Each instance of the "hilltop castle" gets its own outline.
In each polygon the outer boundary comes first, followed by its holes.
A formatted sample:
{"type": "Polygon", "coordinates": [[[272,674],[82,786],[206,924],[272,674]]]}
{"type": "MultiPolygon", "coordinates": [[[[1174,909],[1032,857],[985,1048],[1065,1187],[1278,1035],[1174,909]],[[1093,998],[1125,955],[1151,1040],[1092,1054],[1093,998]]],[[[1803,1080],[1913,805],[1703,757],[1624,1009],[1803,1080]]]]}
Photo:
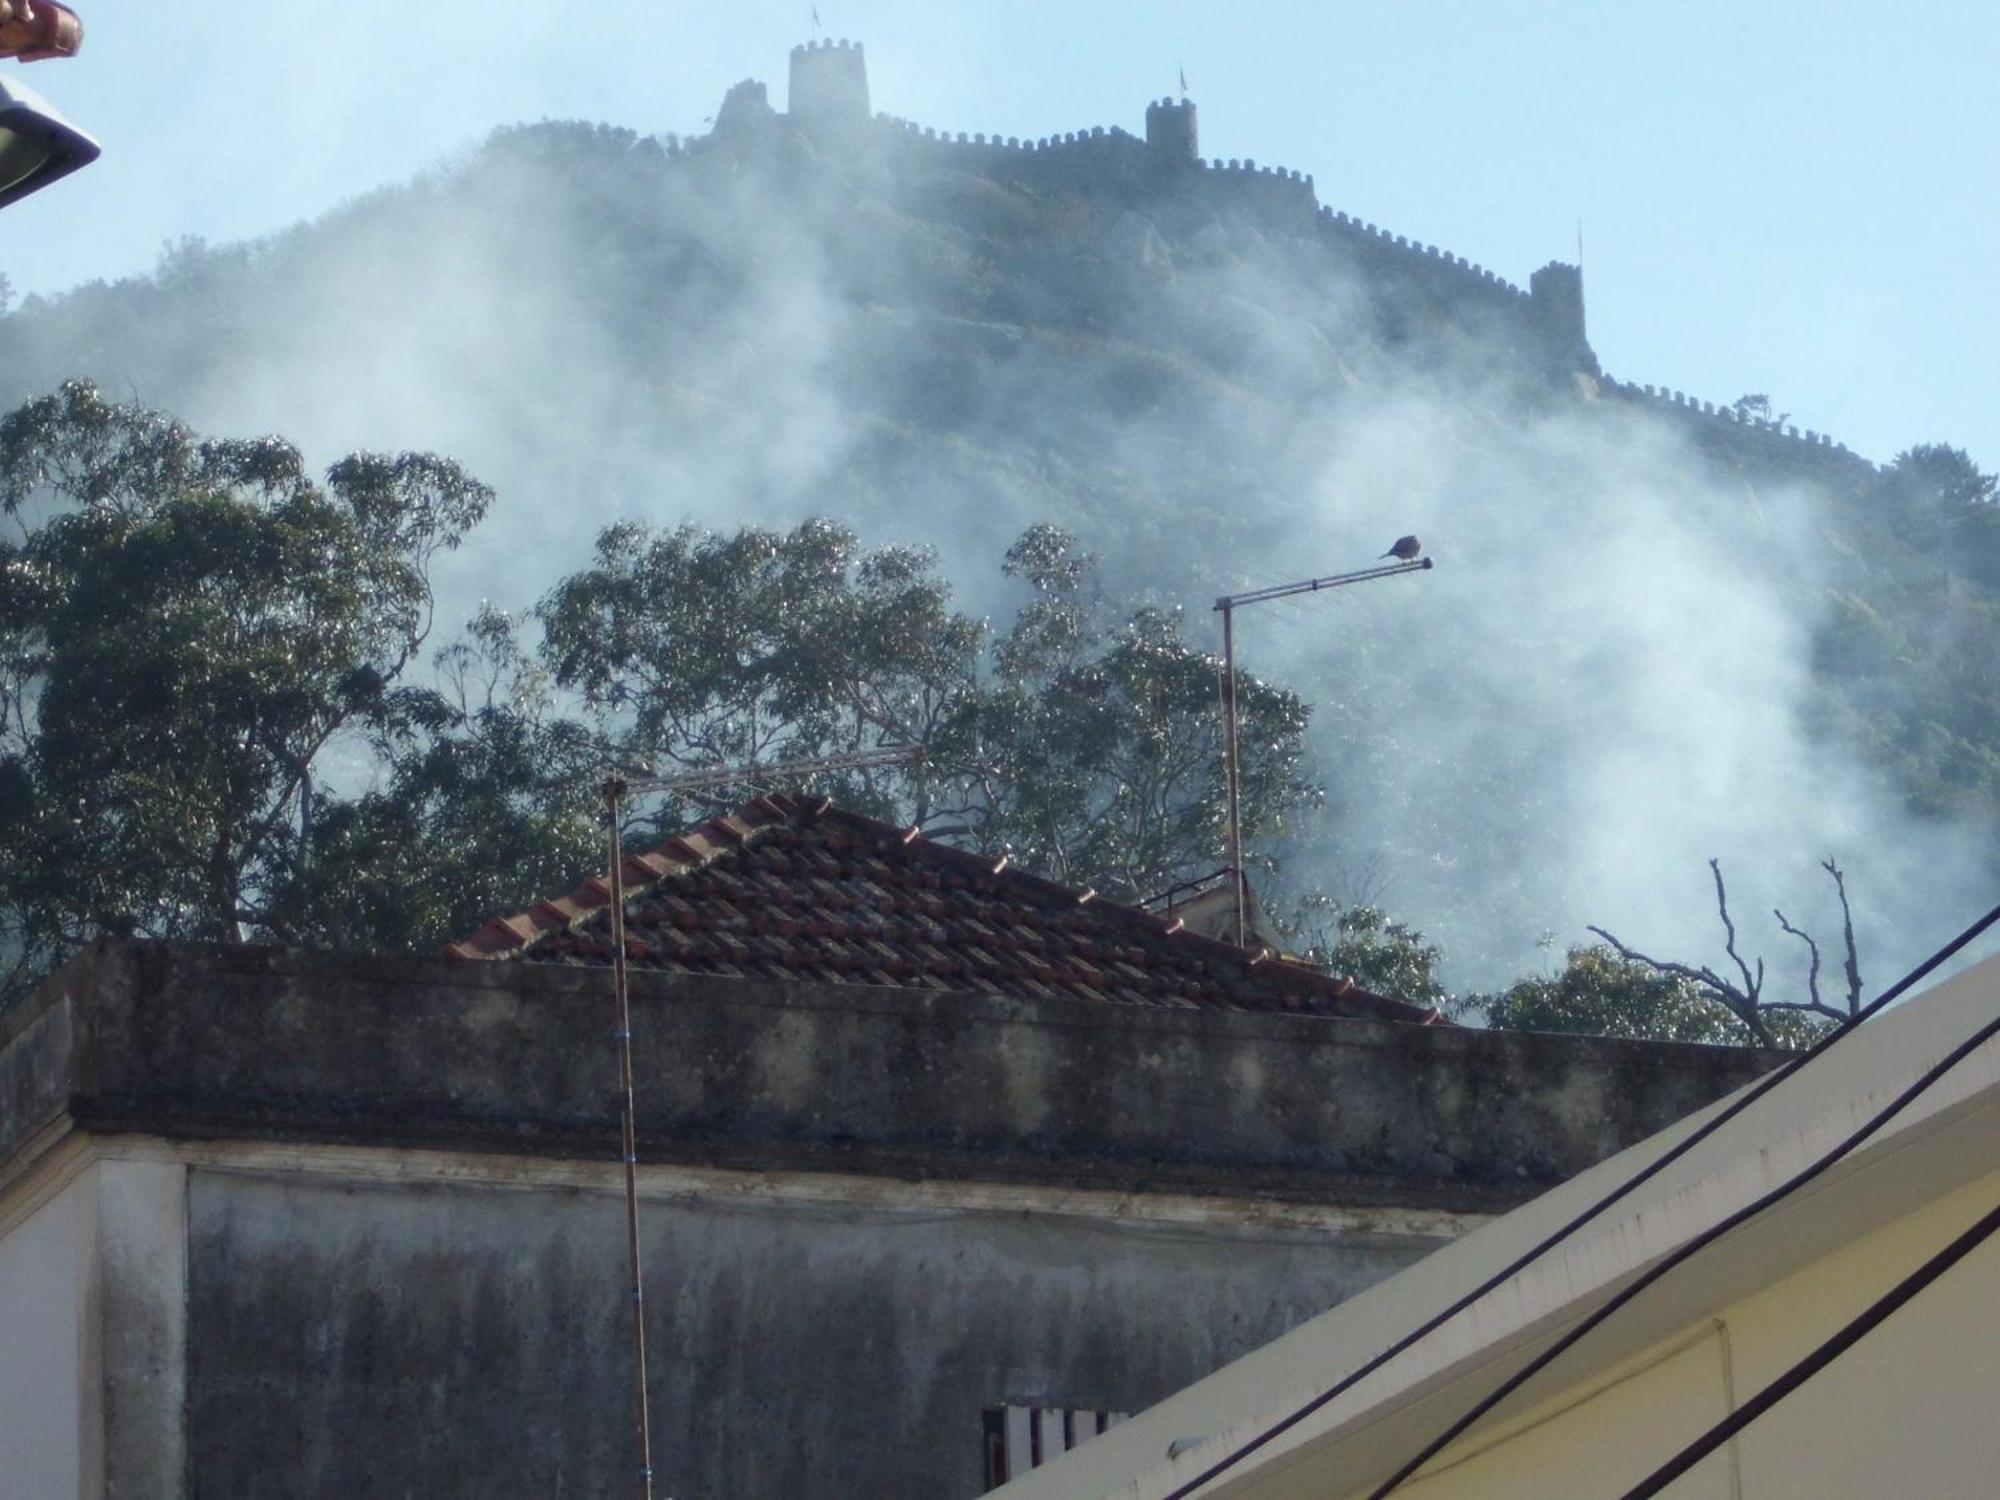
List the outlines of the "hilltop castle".
{"type": "Polygon", "coordinates": [[[1206,196],[1220,208],[1254,215],[1267,225],[1321,238],[1370,276],[1456,313],[1506,330],[1509,340],[1552,375],[1583,378],[1597,397],[1642,405],[1696,423],[1698,437],[1730,447],[1783,445],[1787,462],[1802,458],[1838,467],[1873,467],[1825,435],[1762,419],[1738,406],[1703,401],[1663,388],[1620,381],[1604,374],[1588,340],[1581,266],[1554,260],[1533,272],[1525,289],[1462,257],[1390,232],[1319,203],[1312,175],[1246,160],[1201,157],[1197,109],[1190,99],[1163,98],[1146,106],[1143,139],[1117,126],[1098,126],[1036,139],[939,131],[872,109],[863,46],[845,39],[815,41],[791,49],[787,114],[781,116],[770,106],[765,84],[749,79],[729,89],[715,115],[712,135],[692,146],[752,143],[786,127],[821,142],[870,141],[883,152],[950,156],[957,164],[1003,181],[1138,197],[1168,193],[1206,196]]]}

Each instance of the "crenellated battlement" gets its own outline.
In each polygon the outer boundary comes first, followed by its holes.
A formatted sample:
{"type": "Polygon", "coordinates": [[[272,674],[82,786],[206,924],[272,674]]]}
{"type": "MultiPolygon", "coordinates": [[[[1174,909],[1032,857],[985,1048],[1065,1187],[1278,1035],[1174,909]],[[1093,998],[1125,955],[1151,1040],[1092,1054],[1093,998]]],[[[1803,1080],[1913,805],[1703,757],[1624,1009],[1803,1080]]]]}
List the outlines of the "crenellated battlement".
{"type": "Polygon", "coordinates": [[[871,116],[864,49],[860,44],[843,39],[817,41],[792,48],[790,59],[789,115],[798,125],[811,131],[867,125],[871,116]]]}
{"type": "Polygon", "coordinates": [[[1464,257],[1440,250],[1437,246],[1418,243],[1323,205],[1318,211],[1320,228],[1328,237],[1350,245],[1361,245],[1383,254],[1396,255],[1413,265],[1420,261],[1426,271],[1445,278],[1470,291],[1481,292],[1508,302],[1527,302],[1531,293],[1464,257]]]}
{"type": "MultiPolygon", "coordinates": [[[[1269,229],[1311,235],[1363,269],[1445,309],[1462,308],[1506,328],[1519,349],[1552,372],[1596,375],[1605,394],[1722,424],[1737,440],[1772,441],[1819,452],[1834,461],[1865,462],[1821,434],[1757,421],[1736,410],[1602,377],[1588,341],[1581,267],[1553,261],[1535,270],[1526,289],[1465,258],[1392,232],[1319,202],[1312,174],[1244,159],[1205,159],[1200,155],[1197,105],[1190,99],[1165,97],[1147,103],[1143,139],[1117,126],[1097,126],[1035,138],[940,130],[889,114],[870,114],[865,55],[861,44],[844,39],[815,41],[792,48],[788,121],[815,136],[845,131],[859,151],[864,125],[873,149],[921,156],[1008,180],[1070,190],[1127,196],[1192,195],[1220,212],[1251,215],[1269,229]]],[[[760,83],[733,87],[717,115],[715,135],[746,138],[773,121],[760,83]]],[[[674,154],[704,146],[697,141],[668,148],[674,154]]]]}
{"type": "Polygon", "coordinates": [[[1735,405],[1714,403],[1674,390],[1604,377],[1600,382],[1601,391],[1639,406],[1706,426],[1712,435],[1780,445],[1792,456],[1811,455],[1833,464],[1855,466],[1859,471],[1874,472],[1877,466],[1825,434],[1788,423],[1756,417],[1735,405]]]}
{"type": "Polygon", "coordinates": [[[1146,145],[1166,163],[1185,166],[1198,163],[1200,159],[1197,113],[1195,103],[1184,98],[1177,101],[1169,97],[1148,105],[1145,118],[1146,145]]]}

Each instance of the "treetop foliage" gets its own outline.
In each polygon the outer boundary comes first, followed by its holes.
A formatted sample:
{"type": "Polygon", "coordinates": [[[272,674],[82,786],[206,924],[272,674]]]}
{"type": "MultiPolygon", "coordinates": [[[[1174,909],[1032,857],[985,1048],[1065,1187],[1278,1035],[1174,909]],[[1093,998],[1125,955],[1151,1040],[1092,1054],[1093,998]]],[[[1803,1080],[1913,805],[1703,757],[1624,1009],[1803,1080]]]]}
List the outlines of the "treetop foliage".
{"type": "MultiPolygon", "coordinates": [[[[425,660],[434,610],[430,566],[484,518],[495,496],[449,458],[352,453],[315,478],[284,439],[202,439],[170,417],[72,383],[0,417],[0,510],[18,533],[0,541],[0,944],[2,1004],[96,932],[420,950],[571,884],[602,861],[598,785],[607,769],[703,768],[893,748],[918,752],[907,764],[805,777],[793,787],[1135,902],[1215,868],[1225,855],[1217,658],[1187,642],[1177,608],[1105,597],[1094,558],[1058,526],[1029,527],[999,561],[1016,606],[997,623],[962,613],[927,550],[865,547],[847,526],[817,518],[788,530],[606,527],[588,564],[518,616],[489,607],[425,660]]],[[[1808,1040],[1816,1017],[1763,1010],[1746,968],[1744,991],[1604,946],[1572,948],[1564,969],[1486,997],[1450,997],[1439,978],[1440,948],[1373,905],[1306,895],[1285,931],[1307,958],[1378,990],[1500,1025],[1715,1042],[1808,1040]]],[[[1239,675],[1244,835],[1252,851],[1276,849],[1308,827],[1323,797],[1304,748],[1311,708],[1285,688],[1239,675]]],[[[1993,484],[1947,451],[1912,450],[1907,482],[1958,506],[1987,504],[1993,484]]],[[[640,802],[630,832],[668,831],[741,801],[742,786],[640,802]]]]}
{"type": "Polygon", "coordinates": [[[107,402],[93,387],[73,383],[0,419],[0,505],[21,531],[0,545],[0,764],[8,792],[0,838],[0,910],[16,975],[30,976],[97,930],[225,939],[272,928],[273,901],[300,855],[293,831],[310,791],[313,764],[341,732],[380,720],[387,690],[408,670],[423,642],[432,602],[426,564],[484,514],[491,494],[446,459],[356,456],[315,483],[294,447],[280,440],[202,441],[162,414],[107,402]]]}
{"type": "MultiPolygon", "coordinates": [[[[958,611],[928,552],[863,546],[847,527],[814,519],[785,532],[607,527],[590,562],[520,618],[489,608],[418,670],[433,618],[430,564],[484,517],[493,495],[452,461],[428,454],[346,456],[317,481],[282,439],[204,440],[173,419],[75,383],[0,418],[0,505],[20,534],[0,545],[0,906],[14,994],[96,931],[401,949],[430,945],[571,883],[599,862],[595,787],[608,767],[705,767],[893,747],[922,752],[911,764],[811,779],[847,804],[1134,900],[1216,864],[1223,820],[1214,657],[1187,644],[1173,611],[1111,608],[1095,587],[1092,560],[1056,527],[1034,527],[1003,562],[1026,598],[1004,629],[958,611]]],[[[1244,676],[1246,829],[1261,840],[1289,831],[1319,797],[1303,766],[1307,708],[1294,695],[1244,676]]],[[[743,787],[721,787],[639,808],[637,823],[669,828],[742,799],[743,787]]]]}

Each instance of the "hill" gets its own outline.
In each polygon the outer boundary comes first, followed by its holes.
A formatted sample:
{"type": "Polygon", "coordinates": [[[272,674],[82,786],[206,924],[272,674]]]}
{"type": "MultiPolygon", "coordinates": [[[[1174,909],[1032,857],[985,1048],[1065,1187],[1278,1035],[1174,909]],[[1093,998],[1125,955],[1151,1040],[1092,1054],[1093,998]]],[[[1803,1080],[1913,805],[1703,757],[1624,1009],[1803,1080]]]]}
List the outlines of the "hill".
{"type": "Polygon", "coordinates": [[[1588,346],[1581,272],[1556,263],[1518,287],[1455,256],[1346,219],[1304,175],[1254,164],[1202,162],[1192,104],[1149,105],[1143,135],[1103,126],[1031,143],[951,138],[870,112],[858,48],[797,53],[787,114],[755,83],[730,90],[709,136],[686,142],[585,123],[510,127],[462,158],[254,245],[170,247],[153,276],[31,301],[0,319],[0,395],[9,404],[79,375],[223,433],[284,432],[326,458],[354,448],[442,450],[498,488],[500,505],[442,577],[448,613],[468,618],[481,597],[519,611],[584,559],[600,526],[620,517],[724,526],[834,514],[870,541],[932,545],[982,609],[994,560],[1029,523],[1056,520],[1101,554],[1111,586],[1201,615],[1217,593],[1365,562],[1403,532],[1418,531],[1440,561],[1423,579],[1243,616],[1243,660],[1315,703],[1314,749],[1331,797],[1325,825],[1282,855],[1299,883],[1377,897],[1446,941],[1460,983],[1499,983],[1537,962],[1537,939],[1598,921],[1662,950],[1707,951],[1715,937],[1704,862],[1720,854],[1738,874],[1744,909],[1808,899],[1823,854],[1849,867],[1869,952],[1890,965],[1987,900],[2000,798],[2000,664],[1994,656],[2000,553],[1976,469],[1942,447],[1882,469],[1821,436],[1606,375],[1588,346]]]}

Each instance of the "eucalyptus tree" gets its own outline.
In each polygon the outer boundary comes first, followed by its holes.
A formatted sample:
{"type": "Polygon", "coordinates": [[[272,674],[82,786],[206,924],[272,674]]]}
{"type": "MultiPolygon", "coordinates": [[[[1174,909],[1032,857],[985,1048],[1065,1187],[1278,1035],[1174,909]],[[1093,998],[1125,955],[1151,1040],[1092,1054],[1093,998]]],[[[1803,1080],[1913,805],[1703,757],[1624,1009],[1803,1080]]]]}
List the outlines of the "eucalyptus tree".
{"type": "MultiPolygon", "coordinates": [[[[989,674],[954,726],[945,766],[952,774],[958,820],[981,847],[1010,849],[1030,867],[1128,900],[1215,870],[1226,856],[1226,806],[1217,658],[1186,640],[1180,610],[1159,604],[1114,607],[1095,584],[1094,561],[1059,527],[1034,526],[1008,551],[1003,570],[1027,586],[1030,597],[992,648],[989,674]]],[[[1322,796],[1307,770],[1305,735],[1311,709],[1296,695],[1243,673],[1237,681],[1245,844],[1266,849],[1299,832],[1322,796]]]]}
{"type": "MultiPolygon", "coordinates": [[[[732,534],[619,525],[601,535],[593,565],[561,583],[542,603],[543,655],[556,684],[576,693],[626,761],[658,768],[803,758],[891,747],[919,752],[908,765],[807,779],[845,804],[1023,864],[1059,879],[1135,898],[1216,866],[1222,856],[1224,808],[1215,657],[1187,643],[1172,609],[1114,610],[1096,587],[1093,561],[1058,527],[1035,526],[1010,549],[1002,568],[1022,595],[1014,617],[1001,632],[957,610],[929,552],[905,548],[866,549],[838,523],[815,519],[782,534],[750,527],[732,534]]],[[[1274,840],[1292,831],[1319,794],[1303,771],[1307,707],[1295,696],[1246,676],[1241,681],[1246,829],[1253,839],[1274,840]]],[[[660,814],[669,823],[704,802],[689,796],[660,814]]]]}
{"type": "Polygon", "coordinates": [[[315,481],[297,448],[280,438],[202,439],[175,419],[75,382],[0,417],[0,509],[15,525],[0,545],[0,902],[15,987],[96,931],[227,940],[271,930],[278,895],[310,860],[314,765],[339,735],[375,723],[420,651],[432,621],[431,563],[483,517],[492,494],[453,462],[429,454],[352,454],[315,481]]]}

